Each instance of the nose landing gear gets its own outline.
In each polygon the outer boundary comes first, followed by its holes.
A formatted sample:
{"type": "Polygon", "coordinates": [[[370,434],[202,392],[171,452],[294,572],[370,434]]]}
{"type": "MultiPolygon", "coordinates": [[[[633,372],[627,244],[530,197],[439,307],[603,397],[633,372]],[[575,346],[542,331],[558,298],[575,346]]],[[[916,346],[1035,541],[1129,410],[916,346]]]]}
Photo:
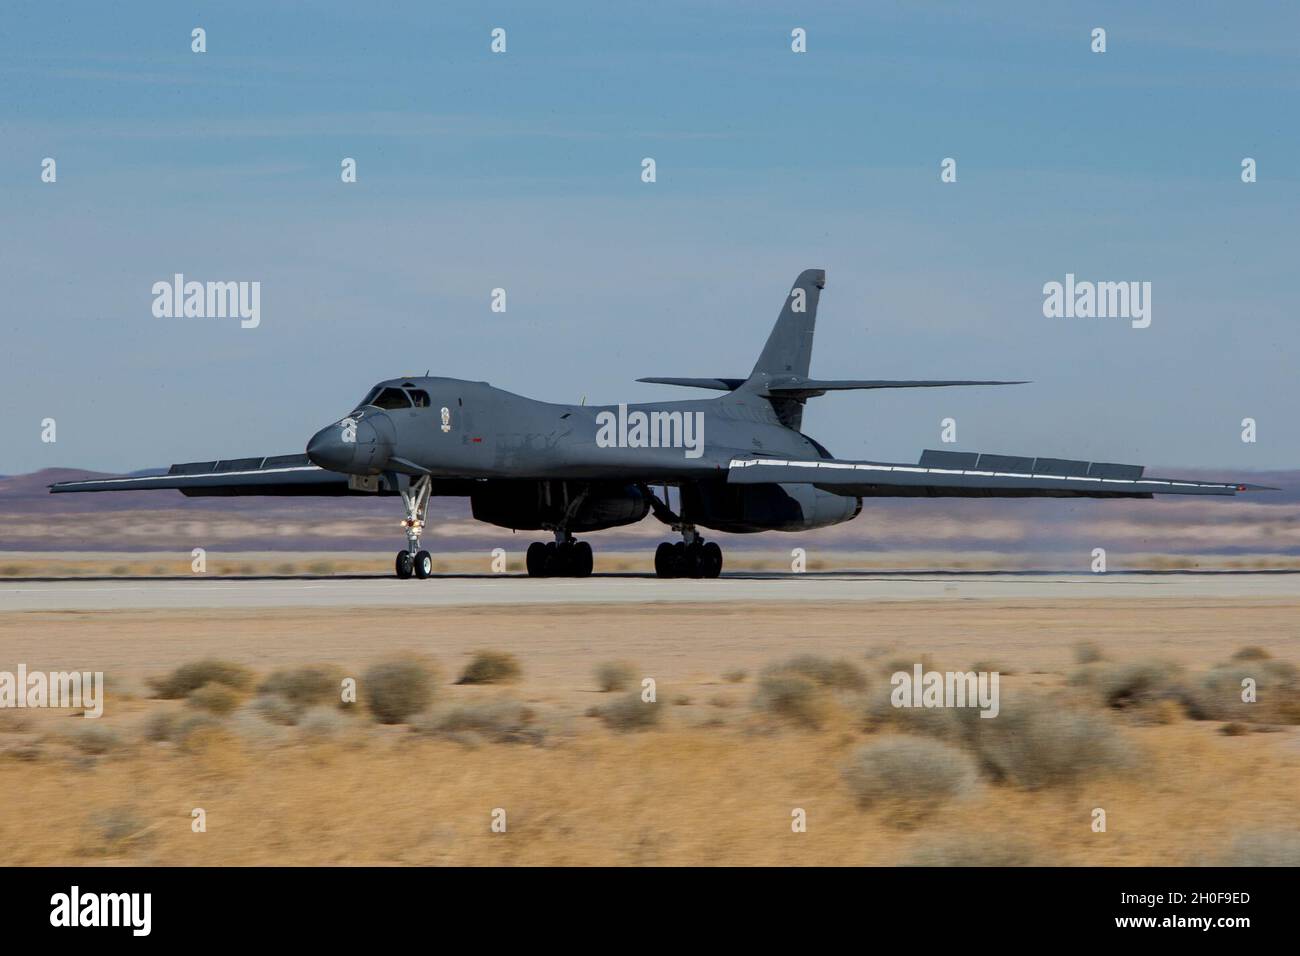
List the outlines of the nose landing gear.
{"type": "Polygon", "coordinates": [[[397,553],[394,572],[399,579],[409,579],[413,573],[416,578],[427,579],[432,575],[433,566],[431,553],[421,548],[421,535],[424,527],[431,490],[431,478],[425,474],[413,482],[409,491],[402,491],[401,495],[406,508],[406,516],[401,523],[406,535],[408,544],[406,549],[397,553]]]}

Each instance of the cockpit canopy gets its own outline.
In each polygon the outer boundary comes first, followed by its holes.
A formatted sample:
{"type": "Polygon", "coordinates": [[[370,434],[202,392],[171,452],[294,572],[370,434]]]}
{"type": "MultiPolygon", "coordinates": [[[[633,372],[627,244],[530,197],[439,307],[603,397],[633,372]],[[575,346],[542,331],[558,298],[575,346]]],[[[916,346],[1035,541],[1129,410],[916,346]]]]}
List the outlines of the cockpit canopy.
{"type": "Polygon", "coordinates": [[[409,408],[424,408],[430,406],[430,397],[426,391],[414,387],[404,388],[382,385],[373,387],[357,407],[371,406],[386,410],[409,408]]]}

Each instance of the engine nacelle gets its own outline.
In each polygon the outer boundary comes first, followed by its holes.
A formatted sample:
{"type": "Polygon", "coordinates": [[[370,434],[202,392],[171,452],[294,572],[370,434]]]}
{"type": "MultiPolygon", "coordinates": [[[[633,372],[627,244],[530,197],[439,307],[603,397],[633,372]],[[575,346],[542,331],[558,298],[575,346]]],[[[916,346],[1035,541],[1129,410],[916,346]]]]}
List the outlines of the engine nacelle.
{"type": "Polygon", "coordinates": [[[683,505],[686,517],[693,523],[718,531],[733,533],[754,533],[766,531],[800,531],[829,526],[852,520],[862,509],[862,498],[836,495],[807,484],[730,485],[723,483],[702,483],[682,487],[683,505]]]}
{"type": "MultiPolygon", "coordinates": [[[[572,504],[588,485],[584,483],[557,481],[489,481],[476,484],[470,496],[473,518],[511,530],[538,530],[555,528],[564,520],[572,504]]],[[[595,531],[635,523],[643,519],[650,510],[649,502],[635,485],[597,483],[592,486],[567,523],[568,530],[577,533],[595,531]]]]}

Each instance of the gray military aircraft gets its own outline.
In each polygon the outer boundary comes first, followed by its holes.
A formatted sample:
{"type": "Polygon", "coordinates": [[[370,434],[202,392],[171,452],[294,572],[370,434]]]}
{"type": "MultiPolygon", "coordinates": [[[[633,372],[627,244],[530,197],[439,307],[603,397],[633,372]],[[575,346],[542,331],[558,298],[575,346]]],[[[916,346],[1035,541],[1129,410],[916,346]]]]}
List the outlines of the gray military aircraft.
{"type": "Polygon", "coordinates": [[[351,413],[313,435],[302,454],[173,464],[165,475],[68,481],[50,485],[51,493],[175,489],[187,496],[272,495],[401,495],[407,547],[396,554],[396,576],[430,578],[433,558],[420,546],[430,496],[466,496],[476,519],[510,529],[552,531],[555,540],[530,544],[525,565],[531,576],[587,576],[593,571],[593,549],[573,535],[636,523],[650,513],[681,535],[682,541],[660,543],[653,561],[658,576],[718,577],[724,562],[719,544],[702,540],[698,527],[731,533],[807,530],[850,521],[870,497],[1045,497],[1150,498],[1157,494],[1232,495],[1261,486],[1146,477],[1142,466],[1048,458],[927,450],[916,464],[840,460],[800,430],[806,400],[840,390],[1023,384],[1003,381],[820,380],[809,377],[815,321],[826,272],[808,269],[799,275],[748,378],[645,377],[637,381],[709,389],[726,393],[713,399],[614,406],[565,405],[537,401],[474,381],[429,376],[387,380],[374,386],[351,413]],[[678,487],[678,511],[670,510],[669,486],[678,487]]]}

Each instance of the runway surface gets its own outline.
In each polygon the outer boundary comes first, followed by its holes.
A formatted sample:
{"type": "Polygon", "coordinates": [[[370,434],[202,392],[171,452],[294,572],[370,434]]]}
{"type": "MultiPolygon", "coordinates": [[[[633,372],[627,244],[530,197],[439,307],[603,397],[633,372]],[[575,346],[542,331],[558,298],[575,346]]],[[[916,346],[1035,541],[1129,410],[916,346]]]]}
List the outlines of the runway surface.
{"type": "Polygon", "coordinates": [[[416,607],[590,604],[811,602],[940,600],[1127,599],[1253,599],[1290,601],[1300,598],[1300,572],[1249,573],[1178,572],[1089,575],[1007,573],[861,572],[825,572],[801,574],[757,573],[726,575],[716,580],[660,580],[648,575],[600,575],[585,579],[533,579],[520,575],[444,575],[425,580],[357,576],[242,579],[238,578],[175,579],[155,578],[6,581],[0,588],[0,613],[22,611],[73,611],[131,609],[322,607],[416,607]]]}

